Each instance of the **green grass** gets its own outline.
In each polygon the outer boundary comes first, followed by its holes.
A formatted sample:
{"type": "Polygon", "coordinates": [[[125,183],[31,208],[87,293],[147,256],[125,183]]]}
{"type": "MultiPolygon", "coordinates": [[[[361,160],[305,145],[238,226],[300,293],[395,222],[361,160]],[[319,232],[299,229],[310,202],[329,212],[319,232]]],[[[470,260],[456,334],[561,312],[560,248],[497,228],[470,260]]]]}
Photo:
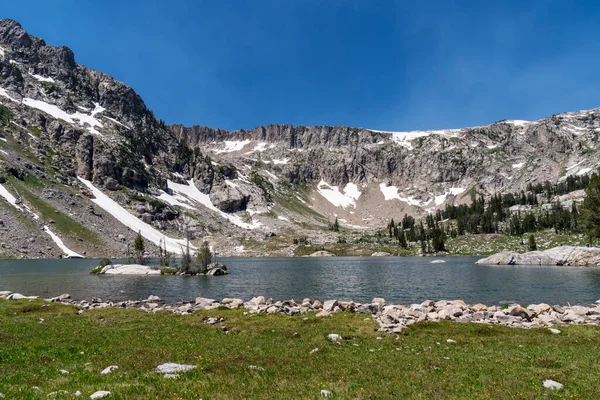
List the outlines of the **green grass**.
{"type": "MultiPolygon", "coordinates": [[[[520,237],[501,234],[489,234],[457,236],[456,238],[448,238],[446,242],[446,247],[452,255],[485,255],[494,254],[503,250],[521,252],[529,251],[527,244],[527,239],[530,234],[528,233],[523,235],[523,246],[520,242],[520,237]]],[[[539,250],[544,250],[558,246],[562,243],[565,245],[574,245],[576,246],[585,245],[586,241],[583,235],[567,234],[556,234],[552,229],[533,233],[539,250]]]]}
{"type": "Polygon", "coordinates": [[[87,399],[96,390],[111,390],[115,399],[317,399],[321,389],[330,390],[338,399],[471,398],[483,399],[526,398],[596,398],[600,396],[598,360],[600,356],[600,328],[587,326],[562,327],[562,335],[553,335],[545,329],[526,330],[476,324],[442,323],[422,323],[414,325],[402,337],[375,332],[376,322],[362,314],[336,314],[327,318],[275,315],[242,315],[242,310],[218,310],[197,313],[191,316],[179,316],[168,313],[150,314],[135,310],[108,309],[89,311],[78,317],[75,307],[26,300],[0,301],[0,391],[9,399],[46,399],[49,392],[64,390],[73,393],[79,389],[87,399]],[[154,367],[166,361],[198,365],[198,369],[180,375],[178,380],[165,379],[154,372],[154,367]],[[553,392],[541,387],[544,379],[553,379],[566,385],[561,392],[553,392]],[[208,316],[225,317],[224,323],[213,326],[202,324],[208,316]],[[328,333],[339,333],[344,339],[341,344],[330,343],[326,338],[328,333]],[[110,365],[118,365],[119,369],[108,375],[100,375],[100,371],[110,365]],[[249,365],[261,366],[265,371],[250,370],[249,365]],[[59,369],[70,371],[70,375],[61,375],[59,369]],[[446,339],[453,339],[458,343],[448,344],[446,339]]]}

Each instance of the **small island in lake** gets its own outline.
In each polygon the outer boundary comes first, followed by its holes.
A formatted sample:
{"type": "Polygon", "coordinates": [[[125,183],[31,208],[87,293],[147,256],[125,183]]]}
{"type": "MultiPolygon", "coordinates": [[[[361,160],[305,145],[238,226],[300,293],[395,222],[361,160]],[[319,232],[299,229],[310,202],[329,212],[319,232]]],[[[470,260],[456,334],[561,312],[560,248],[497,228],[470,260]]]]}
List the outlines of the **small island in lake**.
{"type": "Polygon", "coordinates": [[[228,268],[223,264],[216,261],[212,262],[213,255],[207,242],[205,241],[195,254],[193,258],[190,252],[190,248],[189,244],[182,251],[181,259],[179,264],[174,263],[173,254],[159,246],[159,261],[158,265],[144,265],[144,259],[143,255],[145,247],[143,237],[139,233],[134,244],[137,263],[117,264],[113,265],[110,259],[106,258],[102,259],[97,267],[91,271],[92,274],[105,275],[183,275],[192,276],[196,275],[219,276],[228,274],[228,268]]]}

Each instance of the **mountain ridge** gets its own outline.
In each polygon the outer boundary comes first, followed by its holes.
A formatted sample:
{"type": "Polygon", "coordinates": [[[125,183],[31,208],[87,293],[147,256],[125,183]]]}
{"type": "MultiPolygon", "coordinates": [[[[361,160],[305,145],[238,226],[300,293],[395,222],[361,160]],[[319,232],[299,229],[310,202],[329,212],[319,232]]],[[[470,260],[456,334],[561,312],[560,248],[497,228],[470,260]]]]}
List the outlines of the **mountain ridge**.
{"type": "MultiPolygon", "coordinates": [[[[43,40],[29,35],[16,20],[0,20],[0,168],[7,195],[1,199],[2,220],[16,227],[15,231],[34,238],[29,250],[7,242],[5,254],[18,257],[54,256],[64,251],[54,238],[36,239],[33,233],[53,226],[66,247],[85,255],[124,255],[139,226],[151,243],[148,251],[155,252],[160,231],[176,251],[181,238],[189,235],[194,243],[206,239],[224,254],[246,254],[251,243],[260,254],[268,253],[264,236],[273,233],[287,238],[277,254],[290,254],[295,248],[291,238],[311,237],[314,243],[337,242],[341,235],[326,229],[337,218],[350,236],[384,227],[389,219],[406,213],[419,217],[448,205],[468,202],[472,195],[524,190],[530,183],[555,182],[572,174],[586,174],[596,171],[600,163],[597,159],[600,108],[556,115],[536,121],[499,121],[486,126],[432,131],[386,132],[346,126],[298,126],[275,124],[231,131],[200,126],[167,125],[156,117],[132,88],[105,74],[77,64],[73,52],[65,46],[47,46],[43,40]],[[100,202],[96,189],[116,203],[100,202]],[[89,238],[83,244],[79,235],[89,238]],[[25,204],[31,214],[18,205],[25,204]]],[[[2,237],[10,237],[10,232],[3,230],[2,237]]]]}

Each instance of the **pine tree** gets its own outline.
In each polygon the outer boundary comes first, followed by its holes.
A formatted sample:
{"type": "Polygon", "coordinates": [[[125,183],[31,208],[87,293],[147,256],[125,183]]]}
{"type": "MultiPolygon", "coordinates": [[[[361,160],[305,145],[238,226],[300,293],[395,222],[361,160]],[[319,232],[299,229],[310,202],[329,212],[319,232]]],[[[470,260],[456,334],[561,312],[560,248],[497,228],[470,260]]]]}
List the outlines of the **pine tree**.
{"type": "Polygon", "coordinates": [[[145,250],[144,240],[142,236],[140,231],[138,231],[138,234],[134,242],[134,250],[136,254],[137,263],[141,265],[144,263],[144,259],[143,254],[145,250]]]}
{"type": "Polygon", "coordinates": [[[533,251],[537,250],[537,246],[534,235],[532,233],[529,237],[528,244],[530,252],[531,251],[533,251]]]}
{"type": "Polygon", "coordinates": [[[199,249],[196,254],[196,258],[199,269],[199,272],[204,273],[208,270],[208,266],[211,262],[212,256],[208,242],[204,241],[199,249]]]}
{"type": "Polygon", "coordinates": [[[600,237],[600,175],[594,174],[590,180],[589,184],[585,191],[586,197],[580,209],[581,221],[581,225],[592,242],[596,239],[600,237]]]}
{"type": "Polygon", "coordinates": [[[406,248],[408,247],[407,242],[403,228],[398,231],[398,240],[399,244],[402,248],[406,248]]]}

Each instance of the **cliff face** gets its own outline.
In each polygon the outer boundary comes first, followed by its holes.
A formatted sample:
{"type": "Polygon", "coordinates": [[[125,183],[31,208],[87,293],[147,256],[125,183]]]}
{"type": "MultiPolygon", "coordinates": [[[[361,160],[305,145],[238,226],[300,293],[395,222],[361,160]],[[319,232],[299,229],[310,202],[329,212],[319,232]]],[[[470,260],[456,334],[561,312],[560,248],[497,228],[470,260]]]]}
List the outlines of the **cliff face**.
{"type": "Polygon", "coordinates": [[[259,243],[271,232],[312,237],[315,243],[339,238],[322,230],[335,217],[348,229],[367,230],[384,226],[390,218],[408,213],[418,216],[455,202],[468,202],[473,191],[486,194],[522,190],[530,183],[556,181],[570,174],[588,174],[598,169],[598,135],[600,131],[600,109],[561,114],[538,121],[501,121],[488,126],[437,131],[387,132],[340,126],[314,126],[268,125],[249,130],[230,131],[199,126],[166,125],[155,117],[132,88],[103,73],[78,65],[70,48],[48,46],[43,40],[30,35],[14,20],[0,20],[0,186],[0,220],[12,229],[0,228],[1,255],[31,257],[56,255],[65,251],[52,239],[38,233],[53,225],[66,246],[88,255],[126,255],[128,241],[140,230],[154,245],[163,234],[177,250],[182,236],[190,236],[193,242],[206,239],[227,254],[245,252],[241,238],[259,243]],[[33,238],[27,248],[20,248],[12,236],[33,238]],[[99,201],[104,193],[116,204],[99,201]]]}
{"type": "Polygon", "coordinates": [[[523,190],[528,183],[549,181],[555,182],[562,176],[577,173],[586,173],[597,168],[598,133],[600,129],[600,109],[562,114],[538,121],[501,121],[488,126],[437,131],[415,132],[380,132],[359,128],[319,126],[310,127],[285,125],[270,125],[249,130],[229,131],[198,126],[186,128],[180,125],[172,125],[168,128],[177,138],[214,155],[233,161],[240,158],[240,151],[222,152],[219,148],[224,141],[243,143],[265,143],[269,145],[260,151],[263,160],[285,156],[290,159],[281,170],[290,182],[315,183],[322,179],[333,185],[344,185],[349,182],[364,183],[383,181],[391,185],[427,188],[433,187],[439,196],[444,185],[457,185],[462,188],[476,186],[483,192],[514,191],[523,190]]]}

